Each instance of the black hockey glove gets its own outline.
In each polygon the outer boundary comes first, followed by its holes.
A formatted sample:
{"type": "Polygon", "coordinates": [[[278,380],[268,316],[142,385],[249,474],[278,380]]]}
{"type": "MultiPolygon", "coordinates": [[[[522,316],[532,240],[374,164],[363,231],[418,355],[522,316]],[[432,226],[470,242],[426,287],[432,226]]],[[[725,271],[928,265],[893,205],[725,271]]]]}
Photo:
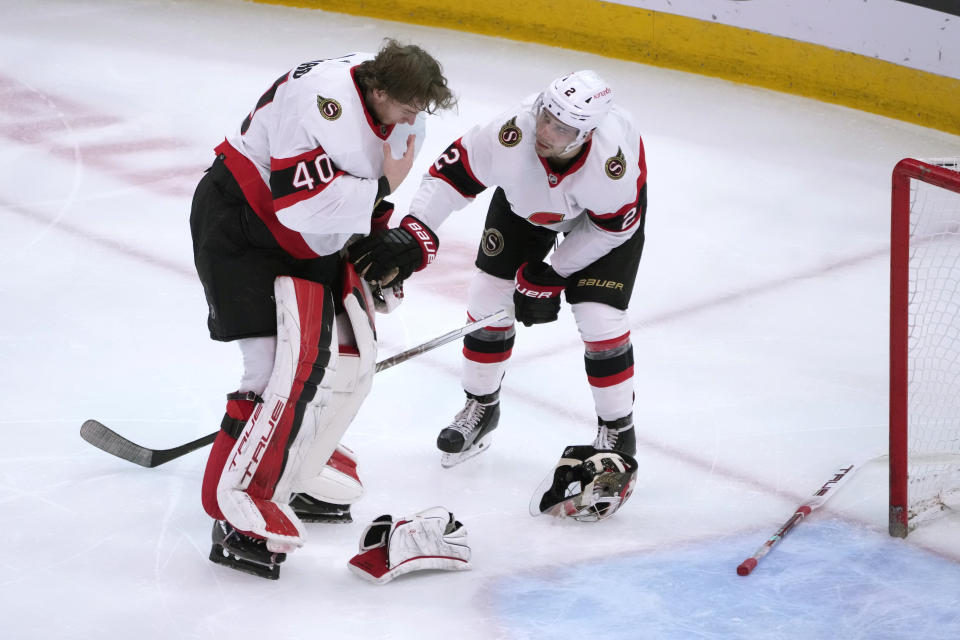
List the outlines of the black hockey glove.
{"type": "Polygon", "coordinates": [[[385,288],[401,283],[415,271],[421,270],[434,260],[438,246],[438,238],[428,227],[413,216],[408,215],[402,219],[399,226],[379,233],[374,233],[350,245],[349,250],[350,259],[354,264],[359,275],[369,282],[375,282],[385,288]]]}
{"type": "Polygon", "coordinates": [[[521,264],[516,277],[516,288],[513,295],[516,320],[527,326],[555,321],[558,317],[560,306],[560,295],[566,284],[566,279],[560,276],[549,266],[542,262],[521,264]]]}

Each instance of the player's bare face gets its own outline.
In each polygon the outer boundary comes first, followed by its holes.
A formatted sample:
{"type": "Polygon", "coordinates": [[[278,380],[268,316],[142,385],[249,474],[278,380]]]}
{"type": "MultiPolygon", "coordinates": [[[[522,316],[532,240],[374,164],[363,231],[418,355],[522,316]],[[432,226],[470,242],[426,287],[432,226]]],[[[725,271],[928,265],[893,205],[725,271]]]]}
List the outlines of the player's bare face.
{"type": "Polygon", "coordinates": [[[367,106],[379,123],[385,125],[404,124],[413,125],[417,116],[422,110],[414,105],[404,104],[395,100],[384,91],[379,89],[374,89],[368,93],[367,106]]]}
{"type": "Polygon", "coordinates": [[[545,159],[558,159],[572,156],[576,153],[577,149],[564,153],[564,149],[575,140],[578,134],[578,130],[563,123],[545,109],[541,109],[537,117],[536,126],[536,138],[535,147],[537,155],[545,159]]]}

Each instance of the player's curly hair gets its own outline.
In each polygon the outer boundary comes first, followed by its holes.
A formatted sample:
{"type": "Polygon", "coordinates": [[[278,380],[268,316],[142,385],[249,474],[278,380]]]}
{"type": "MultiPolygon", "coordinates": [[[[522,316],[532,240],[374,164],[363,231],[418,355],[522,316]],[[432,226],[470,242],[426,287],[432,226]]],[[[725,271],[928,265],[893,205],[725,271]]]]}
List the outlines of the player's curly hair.
{"type": "Polygon", "coordinates": [[[355,71],[355,77],[364,87],[383,90],[393,99],[403,104],[414,105],[432,114],[441,109],[449,109],[456,105],[456,100],[449,88],[441,66],[433,57],[417,45],[402,45],[395,39],[387,38],[375,58],[361,63],[355,71]]]}

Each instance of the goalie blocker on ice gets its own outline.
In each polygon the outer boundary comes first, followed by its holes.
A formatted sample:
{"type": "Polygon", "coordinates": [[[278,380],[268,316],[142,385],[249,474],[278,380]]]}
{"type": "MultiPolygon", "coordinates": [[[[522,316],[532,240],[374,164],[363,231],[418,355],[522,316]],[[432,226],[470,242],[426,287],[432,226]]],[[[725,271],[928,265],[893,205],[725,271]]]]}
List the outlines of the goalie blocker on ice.
{"type": "MultiPolygon", "coordinates": [[[[595,447],[635,455],[636,445],[633,421],[633,356],[628,309],[643,247],[647,198],[645,154],[642,139],[629,113],[613,103],[613,90],[596,72],[588,70],[565,74],[492,121],[474,127],[452,142],[430,167],[410,205],[410,216],[433,234],[453,211],[463,208],[485,190],[494,187],[476,257],[477,272],[470,286],[466,313],[472,320],[504,307],[512,314],[464,337],[461,383],[466,396],[464,407],[436,438],[443,467],[456,465],[488,448],[500,419],[500,388],[516,336],[515,321],[530,326],[558,319],[562,295],[569,304],[584,345],[584,366],[597,417],[595,447]]],[[[405,268],[376,237],[367,240],[361,255],[350,254],[374,274],[388,274],[405,268]]]]}
{"type": "MultiPolygon", "coordinates": [[[[354,455],[338,443],[369,391],[376,359],[374,312],[377,301],[343,256],[345,245],[358,237],[385,232],[392,208],[384,198],[398,187],[409,171],[425,127],[423,113],[448,108],[455,103],[439,64],[421,48],[387,39],[377,55],[354,53],[338,58],[305,62],[281,75],[264,93],[232,134],[216,147],[217,158],[199,183],[192,202],[191,223],[195,262],[209,308],[207,323],[212,339],[238,342],[243,358],[243,372],[236,392],[228,397],[227,412],[209,457],[201,491],[203,506],[214,522],[212,560],[265,577],[277,578],[280,560],[305,541],[304,520],[349,519],[349,504],[362,494],[354,455]]],[[[390,296],[394,288],[377,288],[377,294],[390,296]]]]}

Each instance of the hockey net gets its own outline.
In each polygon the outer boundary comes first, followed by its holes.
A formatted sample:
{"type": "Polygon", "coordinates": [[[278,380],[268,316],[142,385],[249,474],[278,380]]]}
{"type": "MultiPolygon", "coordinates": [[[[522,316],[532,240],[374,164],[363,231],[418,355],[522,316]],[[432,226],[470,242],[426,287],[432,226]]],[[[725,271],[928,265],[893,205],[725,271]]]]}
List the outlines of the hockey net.
{"type": "Polygon", "coordinates": [[[960,158],[920,161],[908,158],[898,163],[893,173],[891,258],[890,359],[890,491],[889,534],[903,538],[918,525],[960,505],[960,158]]]}

